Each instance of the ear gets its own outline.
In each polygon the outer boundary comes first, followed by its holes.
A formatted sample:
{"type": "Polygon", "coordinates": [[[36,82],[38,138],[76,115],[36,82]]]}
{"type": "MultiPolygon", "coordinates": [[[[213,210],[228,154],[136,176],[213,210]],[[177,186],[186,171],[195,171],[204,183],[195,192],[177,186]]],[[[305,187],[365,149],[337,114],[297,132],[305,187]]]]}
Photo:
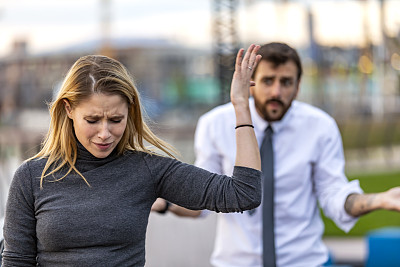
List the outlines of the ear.
{"type": "Polygon", "coordinates": [[[72,108],[68,100],[67,99],[63,99],[64,105],[67,115],[71,120],[72,118],[72,108]]]}

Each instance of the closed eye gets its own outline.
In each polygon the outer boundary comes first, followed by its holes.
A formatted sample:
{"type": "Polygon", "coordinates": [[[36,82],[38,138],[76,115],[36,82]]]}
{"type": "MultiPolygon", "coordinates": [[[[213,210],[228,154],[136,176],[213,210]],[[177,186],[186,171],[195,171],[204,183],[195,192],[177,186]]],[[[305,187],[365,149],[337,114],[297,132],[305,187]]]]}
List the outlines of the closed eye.
{"type": "Polygon", "coordinates": [[[96,123],[98,121],[96,120],[90,120],[86,119],[87,123],[92,124],[96,123]]]}

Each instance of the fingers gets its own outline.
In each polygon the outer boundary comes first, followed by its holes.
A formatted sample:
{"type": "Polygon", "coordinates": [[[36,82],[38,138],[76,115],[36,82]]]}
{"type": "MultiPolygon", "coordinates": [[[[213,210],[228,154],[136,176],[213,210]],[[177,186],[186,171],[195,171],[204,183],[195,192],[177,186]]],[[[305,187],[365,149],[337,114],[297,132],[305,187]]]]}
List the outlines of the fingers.
{"type": "Polygon", "coordinates": [[[258,52],[260,48],[259,44],[258,46],[257,44],[251,52],[250,58],[249,61],[249,68],[250,66],[253,70],[257,65],[258,63],[261,59],[261,55],[257,55],[258,52]]]}
{"type": "Polygon", "coordinates": [[[237,55],[236,60],[236,67],[235,65],[236,70],[240,69],[242,63],[242,59],[244,51],[243,47],[242,49],[240,49],[237,55]]]}
{"type": "Polygon", "coordinates": [[[252,67],[253,65],[248,64],[251,63],[250,61],[252,53],[255,47],[254,43],[253,45],[252,43],[247,50],[244,56],[242,65],[247,63],[248,66],[246,67],[252,67]]]}
{"type": "Polygon", "coordinates": [[[242,71],[253,71],[253,70],[261,59],[261,55],[257,55],[257,53],[261,46],[257,45],[251,44],[247,50],[245,54],[244,53],[244,49],[240,49],[237,55],[236,62],[236,67],[238,70],[240,67],[242,71]]]}
{"type": "Polygon", "coordinates": [[[258,65],[257,64],[261,61],[262,57],[261,55],[257,55],[256,58],[255,62],[254,67],[258,65]]]}

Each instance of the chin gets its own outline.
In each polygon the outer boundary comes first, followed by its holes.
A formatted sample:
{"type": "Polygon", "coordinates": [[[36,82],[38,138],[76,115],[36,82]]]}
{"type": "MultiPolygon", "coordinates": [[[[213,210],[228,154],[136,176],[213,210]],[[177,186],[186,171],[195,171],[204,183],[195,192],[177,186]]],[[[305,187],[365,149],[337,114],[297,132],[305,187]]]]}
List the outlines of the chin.
{"type": "Polygon", "coordinates": [[[95,155],[96,158],[105,158],[111,154],[109,153],[105,154],[101,153],[103,154],[95,155]]]}
{"type": "Polygon", "coordinates": [[[277,121],[281,120],[283,116],[282,112],[278,112],[280,111],[276,112],[268,112],[266,118],[267,116],[267,121],[277,121]]]}
{"type": "Polygon", "coordinates": [[[110,151],[96,151],[90,152],[94,157],[99,158],[105,158],[110,155],[112,150],[110,151]]]}

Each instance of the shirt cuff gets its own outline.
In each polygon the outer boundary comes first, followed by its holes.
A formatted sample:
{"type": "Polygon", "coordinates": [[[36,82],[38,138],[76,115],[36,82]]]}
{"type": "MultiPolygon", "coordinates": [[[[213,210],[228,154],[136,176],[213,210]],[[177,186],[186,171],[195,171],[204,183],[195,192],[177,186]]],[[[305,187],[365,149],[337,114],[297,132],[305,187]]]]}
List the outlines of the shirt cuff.
{"type": "Polygon", "coordinates": [[[337,226],[341,229],[347,233],[348,232],[349,232],[358,220],[359,217],[354,217],[348,214],[345,210],[345,204],[347,197],[351,194],[362,194],[364,193],[359,184],[359,180],[351,180],[347,185],[347,186],[342,189],[338,194],[338,199],[339,199],[337,203],[339,206],[337,207],[339,212],[339,216],[335,219],[334,220],[337,226]]]}

